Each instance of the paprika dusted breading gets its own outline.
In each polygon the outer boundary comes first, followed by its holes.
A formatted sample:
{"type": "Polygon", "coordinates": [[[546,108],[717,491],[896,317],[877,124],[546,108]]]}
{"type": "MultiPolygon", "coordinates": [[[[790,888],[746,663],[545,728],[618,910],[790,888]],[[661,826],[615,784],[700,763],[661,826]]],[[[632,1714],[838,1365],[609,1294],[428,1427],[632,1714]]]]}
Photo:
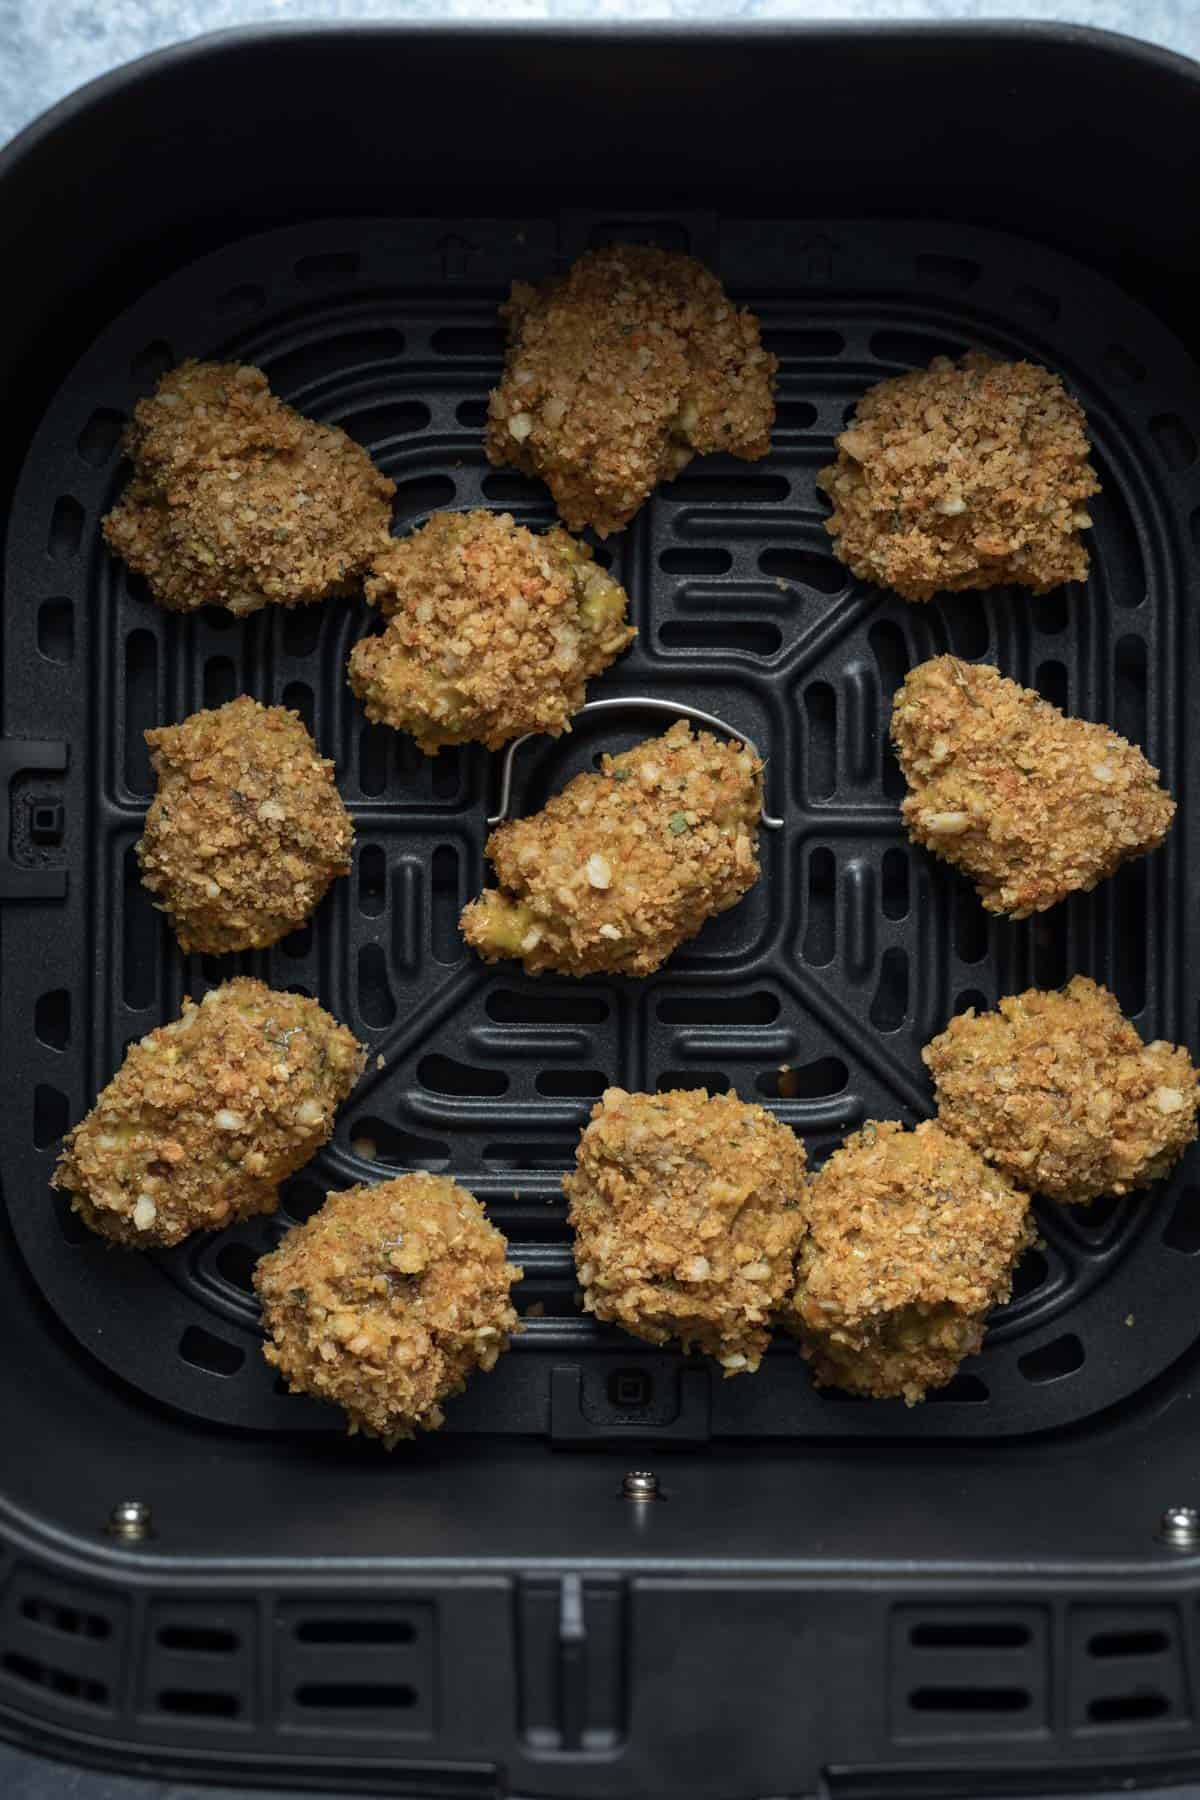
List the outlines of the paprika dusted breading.
{"type": "Polygon", "coordinates": [[[1010,1296],[1013,1268],[1034,1234],[1027,1195],[1012,1186],[968,1146],[928,1120],[909,1131],[896,1121],[869,1123],[846,1140],[811,1181],[804,1200],[807,1228],[797,1262],[795,1294],[785,1322],[798,1337],[817,1383],[879,1398],[902,1397],[911,1405],[952,1378],[963,1358],[980,1349],[987,1313],[1010,1296]]]}
{"type": "Polygon", "coordinates": [[[145,734],[158,784],[137,850],[144,882],[161,909],[169,913],[182,951],[217,954],[272,945],[309,918],[335,878],[350,871],[354,830],[334,782],[332,762],[321,757],[299,714],[242,696],[217,709],[193,714],[177,725],[157,728],[145,734]]]}
{"type": "Polygon", "coordinates": [[[1039,593],[1088,575],[1088,554],[1081,533],[1093,523],[1085,503],[1100,490],[1089,456],[1084,414],[1055,373],[1028,362],[1001,362],[973,352],[957,363],[939,356],[928,369],[885,380],[863,394],[850,424],[836,439],[837,459],[816,477],[834,504],[826,526],[839,557],[859,577],[917,602],[941,592],[1018,583],[1039,593]]]}
{"type": "Polygon", "coordinates": [[[1063,1203],[1085,1203],[1103,1194],[1125,1194],[1167,1174],[1197,1135],[1198,1075],[1186,1049],[1159,1040],[1146,1045],[1113,994],[1087,977],[1075,976],[1063,990],[1031,990],[1001,999],[996,1011],[977,1013],[973,1008],[955,1017],[922,1053],[935,1083],[941,1124],[969,1144],[1013,1182],[1063,1203]]]}
{"type": "Polygon", "coordinates": [[[393,541],[376,558],[365,591],[387,620],[383,633],[362,638],[350,655],[349,681],[371,719],[410,733],[428,755],[445,745],[478,740],[493,749],[526,732],[562,733],[584,700],[586,681],[609,666],[636,634],[626,622],[627,595],[618,583],[595,563],[592,549],[557,526],[539,536],[516,524],[510,515],[472,511],[436,514],[410,537],[393,541]]]}
{"type": "Polygon", "coordinates": [[[421,1172],[329,1194],[315,1216],[290,1230],[275,1251],[259,1260],[254,1277],[269,1338],[263,1352],[292,1390],[336,1403],[346,1412],[350,1430],[382,1438],[387,1446],[443,1424],[442,1401],[461,1390],[475,1370],[491,1370],[519,1325],[509,1290],[522,1271],[506,1261],[506,1241],[471,1194],[446,1177],[421,1172]]]}
{"type": "Polygon", "coordinates": [[[774,414],[773,385],[778,359],[762,348],[755,315],[732,304],[716,276],[689,255],[625,243],[587,252],[562,277],[535,287],[517,281],[500,315],[509,333],[504,373],[490,400],[485,450],[493,465],[512,465],[547,482],[561,517],[572,531],[591,525],[601,537],[626,525],[658,484],[677,474],[696,454],[723,451],[751,461],[767,455],[774,414]]]}
{"type": "Polygon", "coordinates": [[[655,1344],[674,1339],[714,1356],[728,1375],[757,1370],[768,1341],[771,1316],[790,1293],[793,1263],[803,1230],[804,1147],[794,1133],[763,1107],[701,1089],[636,1095],[613,1087],[598,1102],[577,1149],[575,1170],[563,1179],[575,1235],[575,1260],[586,1311],[655,1344]]]}
{"type": "Polygon", "coordinates": [[[971,877],[985,909],[1019,919],[1053,906],[1072,892],[1090,890],[1126,861],[1158,847],[1170,826],[1176,806],[1141,751],[1107,726],[1071,717],[991,667],[941,655],[911,670],[895,698],[890,729],[909,790],[901,809],[910,837],[971,877]]]}
{"type": "Polygon", "coordinates": [[[733,906],[758,879],[756,844],[761,802],[761,763],[746,746],[691,731],[683,720],[663,735],[616,756],[604,756],[601,772],[578,775],[536,815],[498,826],[485,847],[500,883],[465,908],[460,925],[466,940],[487,960],[519,958],[529,973],[550,969],[573,975],[603,972],[644,976],[656,970],[682,942],[696,934],[708,918],[733,906]]]}
{"type": "Polygon", "coordinates": [[[166,609],[186,612],[211,603],[242,617],[269,604],[294,605],[352,592],[388,533],[394,484],[343,430],[309,420],[271,394],[267,377],[253,365],[189,361],[164,375],[153,395],[138,402],[123,446],[133,465],[133,479],[102,525],[109,547],[146,580],[155,599],[166,609]]]}
{"type": "Polygon", "coordinates": [[[278,1184],[309,1160],[331,1134],[336,1113],[362,1071],[364,1052],[353,1036],[310,997],[273,990],[254,978],[238,977],[207,993],[199,1004],[185,998],[180,1017],[131,1045],[120,1068],[83,1121],[68,1134],[53,1180],[89,1228],[128,1247],[170,1246],[197,1230],[218,1228],[276,1208],[278,1184]]]}

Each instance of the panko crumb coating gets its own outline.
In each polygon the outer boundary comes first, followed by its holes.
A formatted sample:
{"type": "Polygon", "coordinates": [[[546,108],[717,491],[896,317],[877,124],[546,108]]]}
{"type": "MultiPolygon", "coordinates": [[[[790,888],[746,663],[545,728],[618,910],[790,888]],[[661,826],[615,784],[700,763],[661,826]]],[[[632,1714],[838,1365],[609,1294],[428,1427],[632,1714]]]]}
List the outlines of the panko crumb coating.
{"type": "Polygon", "coordinates": [[[997,1011],[957,1015],[922,1053],[936,1086],[940,1122],[1015,1183],[1060,1202],[1082,1204],[1104,1194],[1122,1195],[1166,1175],[1197,1135],[1198,1075],[1186,1049],[1160,1040],[1145,1044],[1111,992],[1088,978],[1076,975],[1063,990],[1031,990],[1001,999],[997,1011]]]}
{"type": "Polygon", "coordinates": [[[272,945],[309,917],[336,877],[350,872],[354,830],[334,782],[332,762],[320,756],[306,726],[296,713],[242,696],[217,709],[195,713],[181,723],[145,732],[158,785],[138,847],[143,882],[170,917],[183,952],[217,954],[272,945]]]}
{"type": "Polygon", "coordinates": [[[774,413],[773,386],[778,359],[762,348],[756,316],[732,304],[717,277],[692,257],[647,246],[615,245],[585,253],[564,276],[535,287],[517,281],[500,313],[509,333],[504,373],[491,397],[485,444],[489,460],[546,480],[562,519],[572,531],[591,525],[601,537],[626,525],[658,483],[677,475],[696,454],[722,451],[750,461],[767,456],[774,413]]]}
{"type": "Polygon", "coordinates": [[[460,923],[466,941],[487,961],[517,957],[531,975],[547,968],[578,976],[599,972],[644,976],[653,972],[712,916],[733,907],[758,878],[756,847],[761,804],[761,762],[746,746],[692,730],[682,720],[663,734],[617,756],[605,755],[600,772],[578,775],[536,815],[500,825],[485,844],[499,883],[465,908],[460,923]]]}
{"type": "Polygon", "coordinates": [[[350,1431],[381,1438],[387,1447],[444,1423],[441,1401],[462,1390],[475,1369],[491,1370],[519,1324],[509,1291],[523,1271],[506,1261],[506,1241],[471,1194],[447,1177],[413,1172],[379,1183],[330,1193],[315,1216],[288,1232],[276,1250],[259,1260],[254,1278],[270,1340],[264,1347],[265,1359],[282,1373],[290,1389],[336,1403],[346,1412],[350,1431]]]}
{"type": "Polygon", "coordinates": [[[376,468],[368,454],[341,429],[313,422],[272,395],[264,372],[250,365],[189,360],[163,376],[153,395],[138,402],[123,444],[135,470],[126,492],[102,523],[109,547],[146,580],[155,599],[166,609],[185,612],[213,603],[241,617],[271,603],[294,605],[352,592],[388,532],[394,483],[376,468]]]}
{"type": "Polygon", "coordinates": [[[869,1123],[848,1138],[810,1182],[805,1201],[808,1232],[800,1247],[795,1295],[785,1323],[797,1334],[817,1384],[879,1398],[902,1397],[910,1405],[951,1379],[964,1358],[980,1349],[988,1310],[1010,1297],[1013,1267],[1034,1236],[1028,1197],[938,1124],[927,1121],[910,1131],[895,1121],[869,1123]]]}
{"type": "Polygon", "coordinates": [[[351,1034],[311,998],[273,990],[257,979],[240,976],[207,993],[198,1005],[185,997],[180,1017],[130,1046],[121,1067],[85,1118],[67,1136],[52,1184],[71,1195],[72,1208],[92,1230],[124,1246],[173,1246],[195,1230],[213,1230],[276,1208],[278,1183],[310,1159],[331,1134],[336,1113],[362,1071],[364,1051],[351,1034]]]}
{"type": "Polygon", "coordinates": [[[728,1094],[710,1096],[702,1089],[639,1095],[612,1088],[598,1102],[577,1148],[575,1170],[562,1180],[575,1237],[574,1255],[586,1311],[656,1345],[675,1339],[717,1358],[727,1376],[755,1371],[768,1344],[771,1316],[791,1291],[793,1262],[804,1230],[805,1148],[792,1131],[765,1109],[728,1094]]]}
{"type": "Polygon", "coordinates": [[[563,733],[584,699],[586,680],[607,668],[636,634],[626,622],[627,597],[622,587],[595,563],[592,549],[557,526],[538,536],[515,523],[511,515],[479,511],[434,514],[413,536],[392,542],[375,559],[365,593],[389,620],[382,634],[362,639],[348,660],[350,684],[371,719],[410,733],[429,756],[445,745],[481,740],[491,750],[526,732],[563,733]]]}
{"type": "Polygon", "coordinates": [[[1040,593],[1088,575],[1088,553],[1080,533],[1093,523],[1085,504],[1100,488],[1091,464],[1083,412],[1055,373],[1026,361],[1003,362],[972,352],[957,363],[939,356],[928,369],[881,381],[861,398],[850,426],[836,438],[837,460],[816,477],[835,507],[826,524],[840,559],[860,578],[918,602],[941,592],[1017,583],[1040,593]]]}
{"type": "Polygon", "coordinates": [[[890,729],[909,789],[901,810],[910,837],[971,876],[985,909],[1019,919],[1049,908],[1073,892],[1090,890],[1126,861],[1159,847],[1171,823],[1176,806],[1142,752],[1107,726],[1072,717],[991,667],[941,655],[911,670],[895,698],[890,729]]]}

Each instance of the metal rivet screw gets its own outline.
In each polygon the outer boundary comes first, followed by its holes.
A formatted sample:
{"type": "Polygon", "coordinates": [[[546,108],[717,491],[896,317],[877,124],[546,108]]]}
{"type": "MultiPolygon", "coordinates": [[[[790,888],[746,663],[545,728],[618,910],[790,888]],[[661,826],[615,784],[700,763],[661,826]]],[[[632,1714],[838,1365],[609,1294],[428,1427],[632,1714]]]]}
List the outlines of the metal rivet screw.
{"type": "Polygon", "coordinates": [[[1200,1512],[1190,1506],[1173,1506],[1166,1509],[1162,1516],[1157,1534],[1162,1542],[1175,1547],[1189,1549],[1200,1545],[1200,1512]]]}
{"type": "Polygon", "coordinates": [[[659,1484],[657,1476],[652,1471],[636,1470],[625,1473],[621,1492],[626,1499],[637,1501],[649,1501],[658,1498],[659,1484]]]}
{"type": "Polygon", "coordinates": [[[152,1519],[151,1508],[140,1500],[124,1500],[113,1507],[107,1526],[109,1534],[128,1541],[138,1541],[150,1535],[152,1519]]]}

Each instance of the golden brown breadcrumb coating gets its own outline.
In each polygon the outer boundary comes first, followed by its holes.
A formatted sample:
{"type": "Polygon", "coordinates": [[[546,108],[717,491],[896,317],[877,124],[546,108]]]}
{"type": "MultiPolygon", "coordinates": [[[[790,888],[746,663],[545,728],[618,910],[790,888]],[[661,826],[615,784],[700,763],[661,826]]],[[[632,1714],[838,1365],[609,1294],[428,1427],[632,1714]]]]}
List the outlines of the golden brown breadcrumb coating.
{"type": "Polygon", "coordinates": [[[755,1371],[767,1346],[771,1315],[791,1291],[793,1262],[803,1231],[804,1146],[790,1129],[761,1106],[744,1103],[732,1094],[710,1096],[702,1089],[638,1095],[611,1087],[597,1104],[577,1149],[575,1171],[563,1178],[575,1235],[574,1255],[586,1310],[654,1344],[676,1339],[715,1357],[728,1375],[755,1371]]]}
{"type": "Polygon", "coordinates": [[[1111,992],[1088,978],[1076,975],[1062,991],[1031,990],[1001,999],[998,1011],[957,1015],[922,1053],[935,1083],[941,1124],[969,1144],[1013,1182],[1063,1203],[1085,1203],[1103,1194],[1124,1194],[1167,1174],[1197,1135],[1198,1076],[1186,1049],[1161,1041],[1145,1044],[1111,992]]]}
{"type": "Polygon", "coordinates": [[[980,1349],[987,1311],[1010,1297],[1012,1268],[1034,1235],[1027,1198],[968,1147],[928,1120],[909,1131],[896,1121],[869,1123],[846,1140],[808,1185],[805,1204],[808,1231],[799,1251],[795,1295],[786,1323],[798,1336],[817,1383],[880,1398],[902,1396],[910,1405],[951,1379],[964,1357],[980,1349]]]}
{"type": "Polygon", "coordinates": [[[1128,860],[1154,849],[1163,841],[1176,807],[1141,751],[1107,726],[1071,717],[991,667],[941,655],[912,669],[895,697],[891,731],[909,790],[901,809],[910,837],[971,876],[985,909],[1020,919],[1049,908],[1074,891],[1088,891],[1128,860]]]}
{"type": "Polygon", "coordinates": [[[444,1176],[415,1173],[330,1194],[314,1217],[290,1230],[276,1250],[259,1261],[254,1278],[270,1340],[263,1348],[267,1361],[282,1372],[290,1389],[336,1403],[346,1412],[350,1431],[381,1437],[387,1446],[443,1424],[442,1400],[462,1390],[475,1369],[491,1370],[519,1324],[508,1290],[523,1272],[505,1260],[506,1242],[473,1195],[444,1176]]]}
{"type": "Polygon", "coordinates": [[[333,762],[320,757],[305,725],[296,713],[242,696],[221,707],[145,733],[158,783],[138,848],[143,881],[172,921],[182,951],[217,954],[273,944],[303,922],[319,903],[335,877],[349,872],[354,831],[333,779],[333,762]]]}
{"type": "Polygon", "coordinates": [[[761,800],[761,762],[742,744],[721,741],[680,721],[663,735],[616,756],[604,756],[601,772],[578,775],[536,815],[499,825],[485,845],[500,884],[464,908],[460,925],[466,939],[487,961],[518,957],[530,974],[547,968],[573,975],[603,972],[645,976],[659,967],[682,942],[696,934],[708,918],[733,906],[758,878],[756,846],[761,800]]]}
{"type": "Polygon", "coordinates": [[[66,1140],[52,1184],[72,1195],[72,1207],[92,1230],[130,1247],[170,1246],[198,1229],[215,1229],[276,1208],[278,1184],[309,1159],[331,1134],[336,1112],[362,1071],[364,1052],[350,1033],[311,998],[273,990],[254,978],[238,977],[207,993],[199,1005],[185,998],[180,1017],[131,1045],[119,1070],[66,1140]]]}
{"type": "Polygon", "coordinates": [[[837,460],[816,477],[835,507],[826,525],[839,556],[858,577],[920,602],[940,592],[1019,583],[1039,593],[1088,575],[1088,554],[1080,533],[1093,523],[1084,503],[1100,489],[1090,462],[1084,415],[1057,375],[1029,362],[1000,362],[973,352],[956,364],[941,356],[927,369],[882,381],[861,397],[850,426],[836,438],[837,460]]]}
{"type": "Polygon", "coordinates": [[[352,592],[389,530],[393,484],[343,430],[314,422],[271,395],[266,375],[249,365],[187,361],[164,376],[153,395],[138,402],[123,445],[135,468],[123,497],[102,523],[109,547],[146,580],[155,599],[167,609],[186,612],[211,603],[243,616],[271,603],[290,605],[352,592]]]}
{"type": "Polygon", "coordinates": [[[365,638],[354,647],[349,660],[350,683],[371,719],[411,733],[427,755],[442,746],[476,740],[493,749],[526,732],[562,733],[583,701],[586,680],[606,668],[636,635],[625,619],[627,596],[618,583],[594,563],[592,550],[557,526],[539,536],[516,524],[510,515],[473,511],[436,514],[410,537],[392,542],[376,558],[365,592],[389,620],[382,634],[365,638]]]}
{"type": "Polygon", "coordinates": [[[518,281],[501,313],[509,338],[502,383],[491,395],[486,440],[488,460],[544,478],[569,529],[592,526],[602,537],[626,525],[659,482],[675,476],[696,454],[723,451],[750,461],[767,455],[774,412],[772,388],[778,360],[761,347],[757,318],[732,304],[716,276],[690,256],[646,246],[616,245],[585,253],[564,276],[536,288],[518,281]]]}

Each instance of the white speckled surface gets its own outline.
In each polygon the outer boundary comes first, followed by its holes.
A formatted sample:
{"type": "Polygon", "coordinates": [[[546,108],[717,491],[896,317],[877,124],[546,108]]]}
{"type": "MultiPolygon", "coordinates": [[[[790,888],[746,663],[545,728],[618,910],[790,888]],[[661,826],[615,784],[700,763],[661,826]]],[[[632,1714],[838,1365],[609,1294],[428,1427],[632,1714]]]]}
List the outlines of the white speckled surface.
{"type": "Polygon", "coordinates": [[[239,25],[286,20],[514,19],[564,22],[637,19],[708,20],[979,20],[1020,18],[1089,24],[1134,35],[1200,58],[1200,4],[1195,0],[1077,0],[1071,5],[1047,0],[889,0],[0,0],[0,144],[61,97],[90,79],[147,52],[205,32],[239,25]]]}

